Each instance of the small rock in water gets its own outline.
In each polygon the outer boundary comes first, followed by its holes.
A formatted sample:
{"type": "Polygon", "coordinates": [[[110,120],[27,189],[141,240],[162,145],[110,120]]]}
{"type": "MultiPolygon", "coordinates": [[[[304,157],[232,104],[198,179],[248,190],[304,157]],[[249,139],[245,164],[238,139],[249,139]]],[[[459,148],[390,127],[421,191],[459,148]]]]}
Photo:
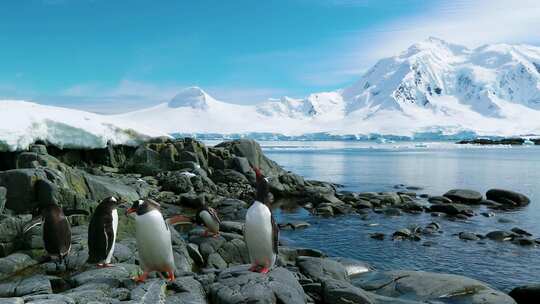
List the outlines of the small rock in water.
{"type": "Polygon", "coordinates": [[[530,199],[526,196],[520,193],[512,191],[500,189],[491,189],[486,192],[487,199],[492,200],[503,205],[511,207],[520,207],[528,205],[530,203],[530,199]]]}
{"type": "Polygon", "coordinates": [[[443,196],[449,198],[454,202],[466,204],[479,204],[483,197],[482,194],[476,191],[467,189],[454,189],[445,193],[443,196]]]}
{"type": "Polygon", "coordinates": [[[498,219],[498,222],[501,223],[514,223],[514,220],[502,217],[498,219]]]}
{"type": "Polygon", "coordinates": [[[522,235],[528,236],[532,236],[532,234],[520,228],[516,227],[515,227],[511,229],[511,231],[517,234],[522,235]]]}
{"type": "Polygon", "coordinates": [[[470,241],[476,241],[480,239],[476,234],[469,232],[461,232],[458,234],[460,239],[470,241]]]}
{"type": "Polygon", "coordinates": [[[370,237],[377,240],[384,240],[385,236],[385,234],[383,233],[374,233],[370,234],[370,237]]]}
{"type": "Polygon", "coordinates": [[[428,198],[428,201],[433,204],[452,204],[453,202],[452,200],[444,196],[433,196],[428,198]]]}
{"type": "Polygon", "coordinates": [[[481,215],[483,215],[485,217],[491,217],[495,216],[495,213],[491,212],[482,212],[481,215]]]}
{"type": "Polygon", "coordinates": [[[494,231],[490,232],[485,236],[489,239],[499,241],[506,241],[511,239],[512,234],[508,232],[498,230],[500,231],[494,231]]]}
{"type": "Polygon", "coordinates": [[[437,245],[437,243],[433,241],[426,241],[422,243],[422,246],[429,247],[431,247],[437,245]]]}

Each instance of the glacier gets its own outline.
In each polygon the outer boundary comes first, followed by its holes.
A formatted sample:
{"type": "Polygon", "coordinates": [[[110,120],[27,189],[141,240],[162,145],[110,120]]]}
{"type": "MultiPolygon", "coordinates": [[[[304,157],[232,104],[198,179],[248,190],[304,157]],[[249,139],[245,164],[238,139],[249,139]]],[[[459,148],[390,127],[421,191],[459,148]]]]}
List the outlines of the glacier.
{"type": "Polygon", "coordinates": [[[471,49],[431,37],[409,47],[398,55],[380,60],[353,84],[345,88],[329,92],[313,93],[304,98],[281,97],[253,105],[241,105],[224,102],[211,96],[199,87],[187,88],[169,101],[150,108],[119,115],[122,119],[135,120],[168,133],[191,134],[202,136],[213,134],[232,136],[254,136],[260,138],[335,138],[358,139],[381,136],[391,136],[410,138],[461,138],[465,136],[517,136],[525,134],[540,134],[540,47],[524,45],[494,44],[471,49]]]}

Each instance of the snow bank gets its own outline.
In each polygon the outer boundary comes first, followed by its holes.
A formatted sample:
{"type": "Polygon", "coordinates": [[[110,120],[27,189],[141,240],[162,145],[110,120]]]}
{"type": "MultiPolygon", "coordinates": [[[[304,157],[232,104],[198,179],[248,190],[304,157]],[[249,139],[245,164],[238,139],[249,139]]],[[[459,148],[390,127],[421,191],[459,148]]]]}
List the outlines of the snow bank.
{"type": "Polygon", "coordinates": [[[122,144],[133,145],[150,137],[161,136],[165,134],[142,126],[135,121],[128,121],[113,117],[76,110],[38,104],[30,102],[14,100],[0,100],[0,151],[11,151],[25,149],[37,140],[41,140],[55,145],[59,147],[74,148],[104,148],[109,141],[115,144],[122,144]]]}

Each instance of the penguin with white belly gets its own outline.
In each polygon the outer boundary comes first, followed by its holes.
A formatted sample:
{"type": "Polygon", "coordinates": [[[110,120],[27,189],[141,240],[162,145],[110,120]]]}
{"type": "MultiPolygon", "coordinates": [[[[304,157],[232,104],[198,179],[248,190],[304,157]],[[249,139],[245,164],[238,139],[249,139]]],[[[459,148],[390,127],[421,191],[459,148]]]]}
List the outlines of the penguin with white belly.
{"type": "Polygon", "coordinates": [[[160,211],[160,205],[156,201],[149,199],[135,201],[131,207],[127,211],[127,215],[133,215],[136,222],[136,239],[139,256],[139,263],[144,273],[134,279],[138,282],[144,282],[151,271],[167,272],[169,282],[175,280],[174,272],[175,268],[171,237],[170,225],[181,222],[189,221],[189,219],[183,216],[176,216],[165,221],[160,211]]]}
{"type": "Polygon", "coordinates": [[[103,200],[96,208],[91,218],[88,230],[88,243],[89,257],[86,263],[97,263],[97,267],[110,267],[114,251],[118,225],[118,217],[117,208],[120,203],[118,199],[114,197],[108,197],[103,200]]]}
{"type": "Polygon", "coordinates": [[[279,230],[271,211],[270,206],[270,197],[268,181],[258,168],[254,168],[256,175],[256,196],[254,201],[247,211],[244,228],[244,237],[248,250],[251,263],[250,271],[264,273],[268,273],[275,264],[278,252],[278,246],[279,230]]]}

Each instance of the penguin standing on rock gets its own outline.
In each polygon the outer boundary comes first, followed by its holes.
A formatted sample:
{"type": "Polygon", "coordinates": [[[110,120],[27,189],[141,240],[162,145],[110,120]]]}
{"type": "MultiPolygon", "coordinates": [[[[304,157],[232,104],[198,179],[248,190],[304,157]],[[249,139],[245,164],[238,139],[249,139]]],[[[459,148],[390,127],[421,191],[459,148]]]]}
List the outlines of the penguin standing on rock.
{"type": "Polygon", "coordinates": [[[246,216],[244,230],[244,237],[248,250],[252,266],[249,271],[264,273],[268,273],[275,263],[278,251],[278,246],[279,230],[271,211],[270,206],[270,201],[268,180],[264,176],[258,168],[254,168],[256,175],[256,196],[254,201],[247,211],[246,216]]]}
{"type": "Polygon", "coordinates": [[[71,248],[71,231],[70,224],[61,207],[52,202],[49,203],[38,208],[40,215],[36,220],[34,220],[24,228],[24,233],[39,225],[42,225],[42,234],[45,250],[50,258],[56,257],[60,263],[65,263],[64,259],[68,254],[71,248]]]}
{"type": "Polygon", "coordinates": [[[118,223],[118,217],[117,208],[119,205],[119,200],[114,197],[107,197],[96,208],[91,218],[88,230],[88,241],[89,257],[86,263],[97,263],[97,267],[110,267],[114,251],[116,239],[118,223]]]}
{"type": "Polygon", "coordinates": [[[144,282],[151,271],[167,272],[169,281],[175,281],[174,271],[175,267],[171,237],[170,225],[181,222],[186,222],[190,220],[189,218],[179,215],[165,221],[160,211],[160,204],[150,199],[135,201],[131,207],[127,211],[127,215],[135,215],[136,227],[136,238],[140,265],[143,271],[143,274],[133,279],[138,282],[144,282]]]}

